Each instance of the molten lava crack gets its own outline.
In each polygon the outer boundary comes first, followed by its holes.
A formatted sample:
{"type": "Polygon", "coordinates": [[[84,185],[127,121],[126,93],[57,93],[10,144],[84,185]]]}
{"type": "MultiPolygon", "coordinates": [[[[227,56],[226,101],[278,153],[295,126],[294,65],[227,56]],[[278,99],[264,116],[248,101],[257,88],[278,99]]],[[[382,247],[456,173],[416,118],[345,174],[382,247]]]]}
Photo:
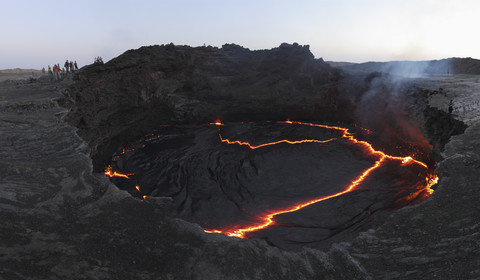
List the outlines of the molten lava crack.
{"type": "MultiPolygon", "coordinates": [[[[275,224],[274,217],[283,214],[297,211],[310,205],[336,197],[341,196],[354,190],[375,170],[382,166],[387,161],[400,161],[402,166],[416,164],[428,170],[427,164],[417,160],[410,156],[400,157],[388,155],[381,151],[374,149],[370,143],[356,139],[354,135],[346,128],[319,124],[291,121],[278,122],[281,123],[317,127],[341,132],[341,137],[351,143],[356,145],[360,145],[369,156],[377,157],[375,163],[369,168],[365,170],[350,183],[346,187],[344,190],[328,195],[315,198],[310,200],[295,204],[283,209],[272,210],[271,212],[258,216],[258,222],[250,225],[239,225],[224,229],[203,229],[209,233],[219,233],[230,236],[245,238],[246,234],[264,229],[275,224]]],[[[231,140],[223,137],[221,133],[220,126],[224,125],[219,121],[209,124],[219,126],[219,131],[218,135],[221,142],[233,145],[245,146],[252,150],[260,148],[284,143],[293,145],[297,144],[312,143],[317,143],[322,144],[337,140],[337,138],[333,138],[325,140],[311,139],[305,139],[292,141],[287,139],[255,145],[245,141],[231,140]]],[[[401,199],[407,201],[411,201],[421,194],[425,194],[427,197],[434,191],[430,188],[438,182],[438,176],[430,171],[425,179],[425,187],[401,199]]],[[[132,174],[123,174],[113,170],[110,165],[105,169],[105,174],[110,177],[117,177],[129,179],[132,174]]],[[[147,196],[142,193],[140,186],[136,185],[136,189],[141,195],[144,200],[147,196]]],[[[123,149],[122,154],[127,150],[123,149]]],[[[118,159],[118,156],[113,159],[118,159]]]]}
{"type": "Polygon", "coordinates": [[[124,174],[117,171],[113,171],[113,169],[109,164],[105,170],[105,172],[104,173],[111,178],[114,177],[118,177],[123,178],[130,179],[130,176],[135,174],[124,174]]]}
{"type": "MultiPolygon", "coordinates": [[[[297,211],[310,205],[336,197],[343,195],[352,191],[366,179],[370,173],[382,165],[385,160],[394,160],[401,161],[402,165],[411,164],[417,164],[428,169],[428,166],[424,163],[414,159],[410,156],[404,157],[399,157],[388,155],[380,151],[375,150],[370,143],[358,140],[351,134],[347,128],[310,123],[289,121],[279,123],[304,125],[323,128],[333,130],[337,130],[342,132],[342,138],[346,139],[351,142],[362,146],[368,151],[370,155],[377,156],[378,158],[374,165],[366,170],[352,182],[342,191],[326,196],[319,197],[305,202],[293,205],[285,209],[277,210],[263,216],[258,217],[260,221],[256,224],[242,227],[236,226],[229,229],[217,230],[219,229],[205,229],[205,232],[212,233],[220,233],[229,236],[244,238],[246,233],[252,232],[264,229],[275,224],[274,217],[278,215],[297,211]]],[[[296,144],[317,142],[315,143],[325,143],[336,139],[332,139],[322,141],[311,139],[307,139],[296,141],[283,140],[254,146],[249,143],[235,140],[223,139],[219,130],[219,137],[222,143],[235,144],[247,146],[252,150],[262,147],[283,143],[296,144]]],[[[407,199],[413,199],[425,190],[430,194],[434,191],[430,187],[437,183],[438,177],[434,174],[426,178],[426,187],[410,195],[407,199]]],[[[223,125],[219,122],[216,122],[215,125],[223,125]]]]}

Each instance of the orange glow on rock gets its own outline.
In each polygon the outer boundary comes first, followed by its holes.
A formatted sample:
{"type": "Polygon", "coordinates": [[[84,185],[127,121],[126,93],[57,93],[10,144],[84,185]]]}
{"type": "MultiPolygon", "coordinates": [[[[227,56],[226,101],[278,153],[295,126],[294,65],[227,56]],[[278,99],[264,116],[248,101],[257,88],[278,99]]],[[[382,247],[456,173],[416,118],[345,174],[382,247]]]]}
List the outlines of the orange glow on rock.
{"type": "MultiPolygon", "coordinates": [[[[401,161],[401,165],[416,164],[428,169],[428,167],[425,163],[415,160],[411,156],[403,157],[399,157],[388,155],[381,151],[375,150],[369,142],[357,140],[351,132],[346,128],[341,127],[301,122],[296,122],[288,120],[279,123],[304,125],[318,127],[343,132],[341,137],[354,144],[358,144],[366,150],[369,155],[378,157],[373,166],[364,171],[342,191],[293,205],[287,208],[273,211],[267,214],[258,217],[259,222],[252,225],[238,226],[222,230],[214,229],[205,229],[204,231],[208,233],[220,233],[228,236],[232,236],[240,238],[246,238],[245,234],[263,229],[275,224],[274,217],[278,215],[297,211],[310,205],[336,197],[343,195],[352,191],[359,185],[376,169],[381,166],[385,160],[392,160],[401,161]]],[[[235,144],[243,146],[248,146],[251,150],[263,147],[283,143],[295,144],[316,142],[314,143],[325,143],[335,140],[337,138],[320,141],[321,140],[308,139],[295,141],[283,140],[263,144],[255,146],[248,142],[234,140],[224,139],[219,130],[219,137],[222,143],[235,144]]],[[[422,192],[426,191],[428,197],[433,191],[430,187],[438,182],[438,176],[434,174],[426,178],[426,187],[410,195],[408,199],[412,199],[418,196],[422,192]]]]}

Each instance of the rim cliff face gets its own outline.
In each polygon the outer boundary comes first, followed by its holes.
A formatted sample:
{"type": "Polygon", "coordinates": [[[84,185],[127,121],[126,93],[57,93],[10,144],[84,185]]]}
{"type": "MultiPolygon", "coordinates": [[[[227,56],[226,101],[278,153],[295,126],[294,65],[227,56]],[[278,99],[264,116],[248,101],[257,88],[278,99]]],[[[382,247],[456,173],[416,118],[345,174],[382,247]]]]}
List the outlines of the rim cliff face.
{"type": "Polygon", "coordinates": [[[352,101],[340,97],[338,93],[338,83],[341,77],[339,71],[331,67],[320,59],[314,59],[307,46],[283,44],[279,47],[271,50],[251,51],[236,45],[225,45],[221,48],[176,46],[172,45],[145,47],[127,52],[107,63],[94,65],[85,68],[75,76],[75,83],[70,89],[70,97],[63,100],[61,104],[72,109],[66,119],[69,123],[79,128],[78,134],[89,143],[96,171],[100,171],[104,164],[118,147],[138,138],[161,125],[172,124],[189,124],[208,123],[220,118],[225,121],[256,121],[298,119],[351,122],[353,118],[351,107],[352,101]]]}

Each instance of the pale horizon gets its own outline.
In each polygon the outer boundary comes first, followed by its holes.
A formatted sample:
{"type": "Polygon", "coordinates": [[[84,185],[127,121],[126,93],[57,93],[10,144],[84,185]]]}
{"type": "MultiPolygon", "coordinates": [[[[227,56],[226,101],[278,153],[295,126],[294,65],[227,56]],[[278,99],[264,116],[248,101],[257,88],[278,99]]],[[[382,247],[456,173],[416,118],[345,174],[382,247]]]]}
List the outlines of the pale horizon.
{"type": "Polygon", "coordinates": [[[14,1],[0,0],[0,24],[4,26],[3,41],[0,45],[0,69],[40,69],[56,63],[63,65],[66,59],[78,61],[79,67],[93,63],[94,56],[101,56],[105,62],[131,49],[137,49],[143,46],[168,44],[196,46],[210,45],[216,47],[229,43],[235,43],[251,50],[276,48],[282,43],[309,45],[314,56],[329,61],[347,62],[436,60],[453,57],[480,58],[480,39],[474,32],[476,26],[480,26],[480,19],[476,14],[480,9],[480,2],[471,0],[450,1],[414,0],[392,1],[368,0],[363,1],[347,0],[305,0],[293,2],[284,0],[276,1],[271,0],[257,1],[248,0],[202,1],[186,0],[172,1],[134,0],[108,1],[36,1],[20,0],[14,1]]]}

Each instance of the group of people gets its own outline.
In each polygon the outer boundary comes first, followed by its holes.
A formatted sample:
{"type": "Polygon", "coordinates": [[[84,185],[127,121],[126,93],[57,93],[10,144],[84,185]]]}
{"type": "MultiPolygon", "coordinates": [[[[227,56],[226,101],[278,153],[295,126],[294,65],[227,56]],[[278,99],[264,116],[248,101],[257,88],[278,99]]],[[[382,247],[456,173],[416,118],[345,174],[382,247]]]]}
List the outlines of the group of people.
{"type": "MultiPolygon", "coordinates": [[[[66,61],[63,68],[60,67],[60,64],[55,64],[52,68],[49,64],[47,70],[50,77],[53,77],[54,80],[60,80],[62,76],[63,76],[70,72],[75,72],[73,71],[78,70],[78,66],[76,61],[70,61],[66,60],[66,61]]],[[[45,73],[46,71],[45,67],[42,68],[42,73],[45,73]]]]}
{"type": "Polygon", "coordinates": [[[99,56],[94,58],[94,63],[97,64],[103,64],[104,63],[102,57],[99,56]]]}
{"type": "Polygon", "coordinates": [[[70,72],[75,72],[73,71],[78,70],[78,67],[76,61],[69,61],[67,59],[64,65],[64,67],[67,73],[70,72]]]}
{"type": "MultiPolygon", "coordinates": [[[[62,77],[79,69],[76,61],[66,60],[62,68],[59,64],[55,64],[52,68],[49,64],[46,70],[44,66],[42,69],[42,73],[45,74],[48,70],[48,75],[56,81],[61,79],[62,77]]],[[[104,63],[102,57],[98,56],[94,58],[94,63],[97,64],[102,64],[104,63]]]]}

